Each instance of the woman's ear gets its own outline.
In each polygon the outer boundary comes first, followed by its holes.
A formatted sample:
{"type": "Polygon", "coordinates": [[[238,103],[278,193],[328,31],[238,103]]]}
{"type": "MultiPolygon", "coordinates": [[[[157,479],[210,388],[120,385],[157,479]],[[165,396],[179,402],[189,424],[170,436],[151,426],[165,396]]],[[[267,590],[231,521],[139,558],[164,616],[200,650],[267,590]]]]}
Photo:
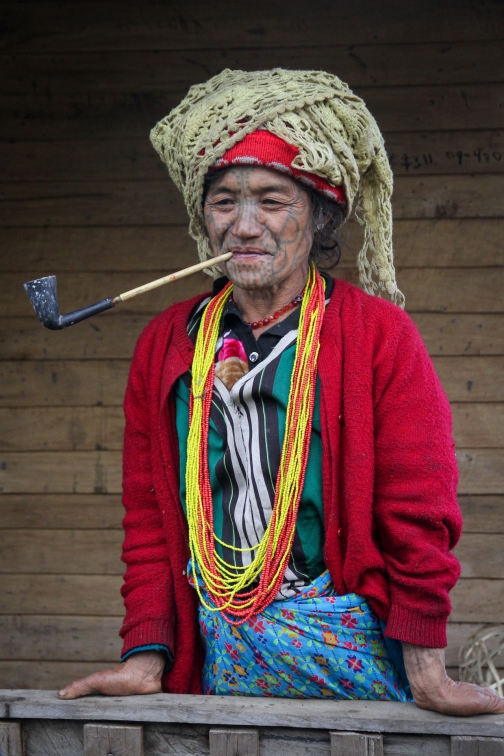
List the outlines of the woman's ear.
{"type": "Polygon", "coordinates": [[[323,213],[322,216],[322,220],[317,223],[315,228],[319,231],[320,231],[329,223],[331,219],[331,215],[328,213],[323,213]]]}

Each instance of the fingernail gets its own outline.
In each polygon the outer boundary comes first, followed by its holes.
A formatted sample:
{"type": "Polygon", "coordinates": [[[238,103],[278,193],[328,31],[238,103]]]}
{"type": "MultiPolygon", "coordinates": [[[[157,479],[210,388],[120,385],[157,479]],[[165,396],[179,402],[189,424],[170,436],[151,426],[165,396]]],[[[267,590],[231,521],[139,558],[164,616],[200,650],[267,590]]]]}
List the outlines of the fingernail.
{"type": "Polygon", "coordinates": [[[67,696],[68,692],[67,690],[61,690],[58,695],[61,697],[67,696]]]}

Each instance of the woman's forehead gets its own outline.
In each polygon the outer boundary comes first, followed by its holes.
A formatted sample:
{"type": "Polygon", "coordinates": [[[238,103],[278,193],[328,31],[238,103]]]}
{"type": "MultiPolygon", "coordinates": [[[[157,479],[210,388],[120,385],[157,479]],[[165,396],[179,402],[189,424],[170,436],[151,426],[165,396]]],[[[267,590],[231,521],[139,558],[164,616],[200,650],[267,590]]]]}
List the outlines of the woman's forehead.
{"type": "Polygon", "coordinates": [[[209,189],[209,194],[213,194],[219,191],[227,191],[235,193],[244,193],[251,194],[269,191],[288,192],[289,194],[303,192],[302,187],[294,179],[275,170],[261,166],[243,165],[245,166],[231,166],[223,170],[211,183],[209,189]]]}

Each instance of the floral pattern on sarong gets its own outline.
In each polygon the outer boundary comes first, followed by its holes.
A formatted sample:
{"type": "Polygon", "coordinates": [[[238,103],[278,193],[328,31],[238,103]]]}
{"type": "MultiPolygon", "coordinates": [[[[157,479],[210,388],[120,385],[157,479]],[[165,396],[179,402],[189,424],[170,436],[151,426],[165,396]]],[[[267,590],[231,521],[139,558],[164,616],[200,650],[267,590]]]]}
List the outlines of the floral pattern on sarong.
{"type": "MultiPolygon", "coordinates": [[[[274,601],[260,614],[238,627],[229,624],[220,614],[199,605],[199,621],[206,649],[203,677],[204,694],[403,701],[409,700],[387,651],[378,618],[364,599],[352,593],[341,596],[336,595],[329,573],[325,572],[291,599],[274,601]]],[[[203,596],[207,604],[211,602],[199,577],[203,596]]]]}

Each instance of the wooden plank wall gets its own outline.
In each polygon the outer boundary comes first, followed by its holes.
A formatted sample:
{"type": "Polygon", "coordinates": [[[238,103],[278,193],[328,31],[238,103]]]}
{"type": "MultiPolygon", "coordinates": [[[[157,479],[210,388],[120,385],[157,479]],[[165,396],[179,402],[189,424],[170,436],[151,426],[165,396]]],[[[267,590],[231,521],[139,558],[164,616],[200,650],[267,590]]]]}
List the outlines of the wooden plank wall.
{"type": "MultiPolygon", "coordinates": [[[[1,440],[0,483],[0,687],[52,688],[118,659],[122,605],[120,598],[122,396],[135,339],[155,312],[202,289],[208,280],[201,276],[139,298],[119,309],[57,334],[44,330],[36,320],[20,284],[32,278],[56,272],[63,312],[139,284],[195,260],[194,246],[186,231],[184,206],[148,141],[149,129],[180,100],[189,86],[229,66],[249,69],[278,66],[327,69],[343,78],[365,99],[384,132],[396,177],[394,199],[396,261],[399,281],[452,403],[461,474],[460,500],[465,516],[465,534],[457,550],[464,576],[454,591],[449,665],[456,665],[456,647],[479,623],[504,622],[504,467],[501,460],[504,443],[504,256],[504,123],[503,10],[498,0],[404,0],[306,3],[296,0],[241,2],[53,2],[35,1],[2,4],[0,123],[1,204],[0,401],[1,440]]],[[[353,262],[359,234],[351,227],[338,275],[355,281],[353,262]]]]}

